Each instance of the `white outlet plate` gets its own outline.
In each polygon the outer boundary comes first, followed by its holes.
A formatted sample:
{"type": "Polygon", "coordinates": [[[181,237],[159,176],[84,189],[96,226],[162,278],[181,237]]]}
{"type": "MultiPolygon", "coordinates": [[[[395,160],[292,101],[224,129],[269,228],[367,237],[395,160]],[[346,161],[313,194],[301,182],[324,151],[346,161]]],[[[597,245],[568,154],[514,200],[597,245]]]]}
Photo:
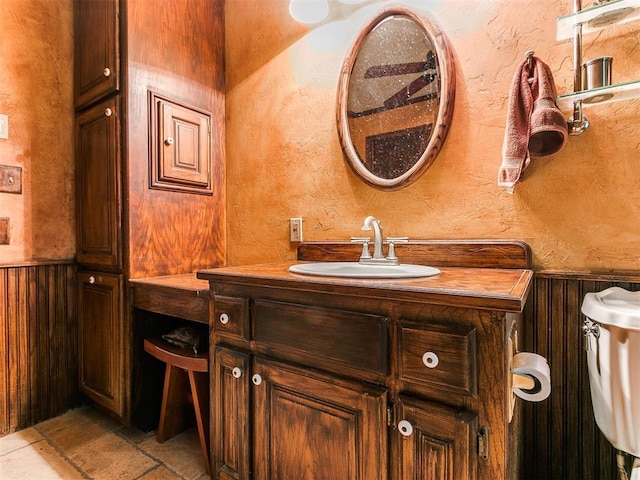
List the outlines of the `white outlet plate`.
{"type": "Polygon", "coordinates": [[[302,242],[303,238],[302,231],[302,218],[290,218],[290,242],[302,242]]]}
{"type": "Polygon", "coordinates": [[[0,114],[0,139],[8,139],[8,116],[4,114],[0,114]]]}

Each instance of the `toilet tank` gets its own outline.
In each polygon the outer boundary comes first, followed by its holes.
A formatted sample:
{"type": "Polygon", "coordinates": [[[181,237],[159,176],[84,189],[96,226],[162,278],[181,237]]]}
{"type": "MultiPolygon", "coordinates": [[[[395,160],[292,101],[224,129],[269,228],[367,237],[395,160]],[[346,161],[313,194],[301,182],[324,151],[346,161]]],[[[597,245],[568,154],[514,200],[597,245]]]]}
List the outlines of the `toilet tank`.
{"type": "Polygon", "coordinates": [[[586,316],[585,329],[590,387],[595,419],[598,426],[604,435],[614,447],[640,458],[640,292],[631,292],[618,287],[612,287],[601,292],[586,294],[582,306],[582,313],[586,316]]]}

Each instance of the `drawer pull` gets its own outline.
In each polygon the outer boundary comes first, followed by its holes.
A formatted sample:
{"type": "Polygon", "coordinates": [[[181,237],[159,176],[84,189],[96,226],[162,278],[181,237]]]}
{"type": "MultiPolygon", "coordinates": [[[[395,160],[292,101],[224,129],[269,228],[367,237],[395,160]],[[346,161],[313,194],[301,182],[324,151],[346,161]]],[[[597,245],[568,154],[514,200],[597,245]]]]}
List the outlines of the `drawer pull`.
{"type": "Polygon", "coordinates": [[[235,379],[240,378],[242,375],[242,370],[238,367],[234,367],[232,370],[232,374],[235,379]]]}
{"type": "Polygon", "coordinates": [[[221,323],[225,325],[229,322],[230,318],[228,314],[226,313],[222,313],[219,317],[220,324],[221,323]]]}
{"type": "Polygon", "coordinates": [[[439,360],[438,355],[433,352],[425,352],[422,357],[422,361],[425,366],[429,368],[435,368],[438,366],[439,360]]]}
{"type": "Polygon", "coordinates": [[[252,380],[253,384],[257,386],[261,384],[262,382],[262,378],[259,374],[255,374],[252,376],[252,380]]]}
{"type": "Polygon", "coordinates": [[[103,75],[106,77],[109,77],[111,75],[111,71],[110,68],[106,67],[105,67],[103,71],[103,75]]]}
{"type": "Polygon", "coordinates": [[[403,420],[398,423],[398,429],[402,435],[406,437],[411,436],[413,432],[413,428],[410,422],[406,420],[403,420]]]}
{"type": "Polygon", "coordinates": [[[89,276],[88,280],[89,284],[94,284],[96,280],[94,276],[92,275],[93,276],[89,276]]]}

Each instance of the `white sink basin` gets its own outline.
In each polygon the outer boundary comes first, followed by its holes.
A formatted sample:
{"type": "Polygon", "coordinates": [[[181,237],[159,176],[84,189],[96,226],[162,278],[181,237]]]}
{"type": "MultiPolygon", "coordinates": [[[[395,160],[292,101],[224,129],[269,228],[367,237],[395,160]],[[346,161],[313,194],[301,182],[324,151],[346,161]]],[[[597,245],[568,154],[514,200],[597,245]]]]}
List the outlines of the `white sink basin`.
{"type": "Polygon", "coordinates": [[[289,272],[308,275],[341,277],[350,278],[413,278],[433,276],[442,273],[436,268],[427,266],[410,264],[390,265],[381,265],[361,264],[357,262],[319,262],[315,263],[305,263],[293,265],[288,268],[289,272]]]}

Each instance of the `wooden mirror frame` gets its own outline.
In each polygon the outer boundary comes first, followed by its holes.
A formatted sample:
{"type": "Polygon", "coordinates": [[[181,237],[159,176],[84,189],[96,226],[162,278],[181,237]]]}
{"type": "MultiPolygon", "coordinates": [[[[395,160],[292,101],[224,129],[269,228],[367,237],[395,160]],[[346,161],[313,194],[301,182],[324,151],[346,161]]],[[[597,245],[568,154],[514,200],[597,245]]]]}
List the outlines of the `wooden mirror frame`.
{"type": "Polygon", "coordinates": [[[341,146],[349,165],[356,175],[369,185],[382,190],[389,191],[399,190],[415,182],[432,164],[442,147],[449,129],[453,113],[455,93],[455,64],[452,50],[445,34],[435,23],[422,15],[417,14],[405,7],[393,6],[382,9],[360,31],[346,57],[343,64],[338,84],[336,119],[341,146]],[[350,134],[347,111],[350,78],[359,52],[368,34],[386,18],[400,15],[410,18],[420,25],[434,46],[440,75],[440,98],[436,123],[433,127],[428,143],[423,153],[413,166],[400,176],[390,179],[379,177],[367,169],[354,147],[350,134]]]}

